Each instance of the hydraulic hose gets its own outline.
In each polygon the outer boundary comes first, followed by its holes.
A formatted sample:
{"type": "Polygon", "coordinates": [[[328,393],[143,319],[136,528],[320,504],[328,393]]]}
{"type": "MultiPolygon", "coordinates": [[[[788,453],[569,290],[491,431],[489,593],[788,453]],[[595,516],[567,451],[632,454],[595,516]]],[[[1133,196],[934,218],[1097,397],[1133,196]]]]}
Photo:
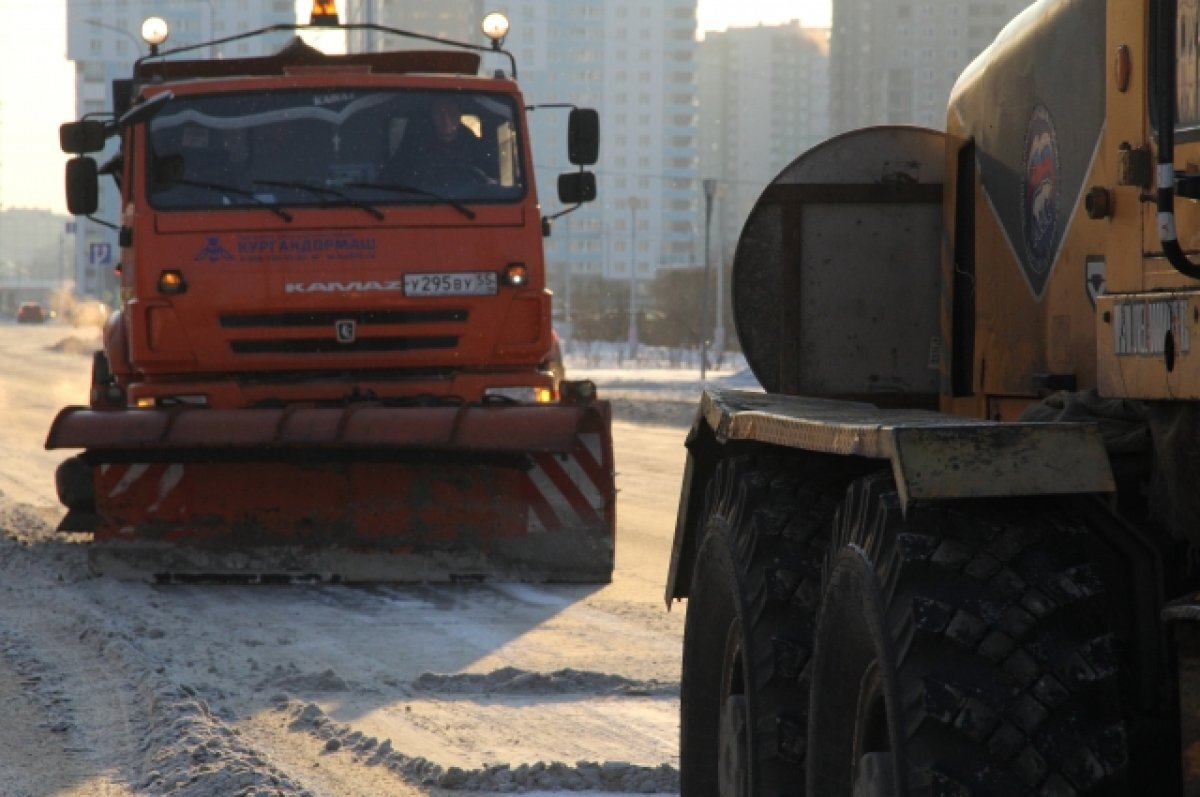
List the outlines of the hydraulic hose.
{"type": "Polygon", "coordinates": [[[1154,50],[1156,59],[1155,92],[1155,108],[1157,119],[1157,186],[1156,195],[1158,235],[1165,257],[1175,269],[1187,277],[1200,280],[1200,266],[1189,259],[1178,242],[1176,229],[1174,208],[1176,185],[1174,165],[1174,131],[1176,114],[1175,41],[1176,0],[1159,0],[1153,35],[1154,50]]]}

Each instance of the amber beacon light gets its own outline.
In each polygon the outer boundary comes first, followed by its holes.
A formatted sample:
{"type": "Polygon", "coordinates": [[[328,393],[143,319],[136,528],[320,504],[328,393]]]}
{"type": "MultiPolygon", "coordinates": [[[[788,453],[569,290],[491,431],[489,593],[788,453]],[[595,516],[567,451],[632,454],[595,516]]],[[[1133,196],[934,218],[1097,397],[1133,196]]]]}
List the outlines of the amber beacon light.
{"type": "Polygon", "coordinates": [[[340,25],[340,21],[334,0],[313,0],[310,22],[311,25],[328,26],[336,26],[340,25]]]}

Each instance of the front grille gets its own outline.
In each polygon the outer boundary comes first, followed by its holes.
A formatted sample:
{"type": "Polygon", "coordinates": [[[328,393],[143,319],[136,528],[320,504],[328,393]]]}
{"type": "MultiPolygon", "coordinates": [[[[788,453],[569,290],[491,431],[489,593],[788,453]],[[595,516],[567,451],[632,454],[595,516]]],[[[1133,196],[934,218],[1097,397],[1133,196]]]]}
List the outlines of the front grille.
{"type": "Polygon", "coordinates": [[[220,316],[220,325],[224,328],[250,328],[261,327],[270,328],[324,326],[329,327],[340,321],[352,320],[361,326],[424,324],[439,323],[465,323],[470,316],[467,309],[439,309],[435,310],[330,311],[241,314],[224,314],[220,316]]]}
{"type": "Polygon", "coordinates": [[[453,349],[459,344],[459,336],[440,336],[381,337],[361,338],[349,343],[339,343],[331,337],[327,338],[294,339],[282,340],[235,340],[230,342],[232,352],[239,354],[317,354],[409,351],[423,349],[453,349]]]}

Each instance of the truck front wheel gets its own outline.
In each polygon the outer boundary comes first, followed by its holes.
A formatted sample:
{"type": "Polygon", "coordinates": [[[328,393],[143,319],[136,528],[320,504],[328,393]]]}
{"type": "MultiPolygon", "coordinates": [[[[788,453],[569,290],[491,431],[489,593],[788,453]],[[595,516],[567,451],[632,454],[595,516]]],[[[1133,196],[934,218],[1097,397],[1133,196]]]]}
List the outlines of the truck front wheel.
{"type": "Polygon", "coordinates": [[[881,474],[854,482],[838,512],[825,564],[813,657],[807,757],[810,795],[1079,795],[1124,794],[1127,763],[1125,730],[1121,718],[1113,638],[1105,621],[1105,586],[1087,557],[1088,533],[1082,526],[1057,518],[1048,502],[1027,500],[943,507],[913,507],[904,518],[890,475],[881,474]]]}

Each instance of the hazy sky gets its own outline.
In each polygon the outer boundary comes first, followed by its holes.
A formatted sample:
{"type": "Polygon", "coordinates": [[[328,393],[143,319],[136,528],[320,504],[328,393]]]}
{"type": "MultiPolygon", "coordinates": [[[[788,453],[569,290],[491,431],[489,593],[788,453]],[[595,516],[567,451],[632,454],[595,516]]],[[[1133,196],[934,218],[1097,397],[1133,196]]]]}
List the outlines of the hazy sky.
{"type": "MultiPolygon", "coordinates": [[[[65,60],[65,0],[0,0],[0,207],[46,208],[65,213],[63,193],[63,163],[65,159],[58,146],[58,125],[74,118],[73,66],[65,60]]],[[[780,23],[799,18],[807,25],[829,25],[830,0],[698,0],[698,23],[700,30],[720,30],[730,26],[780,23]]],[[[310,0],[296,0],[303,19],[311,5],[310,0]]]]}

